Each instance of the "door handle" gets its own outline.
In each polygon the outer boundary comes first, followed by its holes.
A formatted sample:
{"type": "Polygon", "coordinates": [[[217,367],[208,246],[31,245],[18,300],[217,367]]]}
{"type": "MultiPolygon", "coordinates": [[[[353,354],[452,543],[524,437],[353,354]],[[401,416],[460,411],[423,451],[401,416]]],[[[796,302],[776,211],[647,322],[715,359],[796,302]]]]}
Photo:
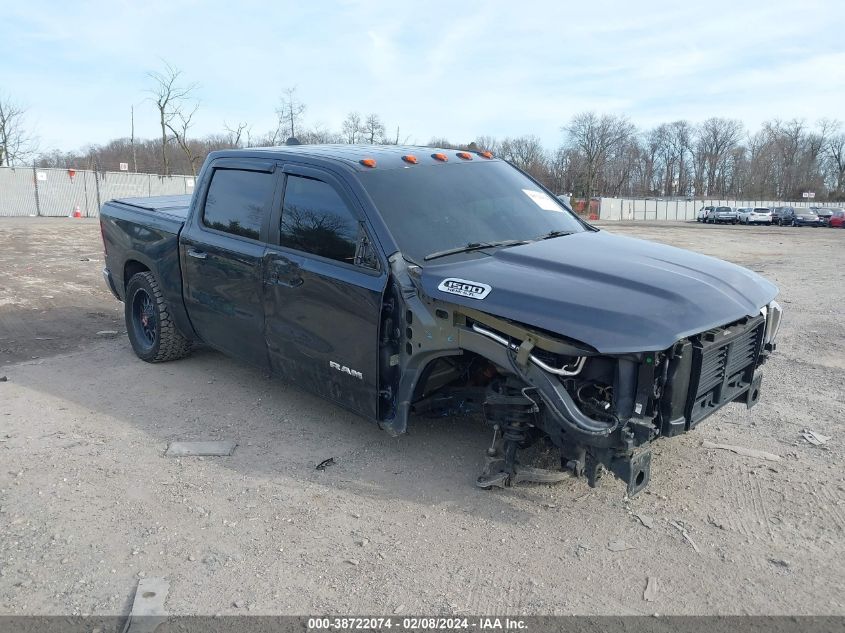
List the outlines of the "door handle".
{"type": "Polygon", "coordinates": [[[273,273],[269,276],[268,283],[271,284],[294,288],[302,286],[305,280],[301,277],[297,277],[283,278],[277,273],[273,273]]]}
{"type": "Polygon", "coordinates": [[[187,250],[187,255],[194,258],[201,259],[207,259],[207,253],[193,249],[187,250]]]}
{"type": "Polygon", "coordinates": [[[301,267],[296,263],[286,259],[276,259],[270,264],[268,272],[265,278],[265,283],[293,288],[303,285],[304,280],[301,274],[301,267]]]}

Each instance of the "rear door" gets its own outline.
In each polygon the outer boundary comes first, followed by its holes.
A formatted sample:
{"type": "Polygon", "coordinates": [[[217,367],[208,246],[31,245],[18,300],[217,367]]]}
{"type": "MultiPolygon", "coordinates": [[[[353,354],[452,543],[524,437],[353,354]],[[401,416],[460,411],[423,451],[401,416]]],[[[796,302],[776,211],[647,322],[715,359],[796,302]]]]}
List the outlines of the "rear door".
{"type": "Polygon", "coordinates": [[[263,367],[268,365],[264,335],[263,264],[270,217],[279,176],[274,162],[244,159],[232,160],[223,159],[213,163],[210,178],[204,179],[204,191],[200,192],[199,206],[180,238],[180,255],[184,277],[183,291],[189,316],[197,332],[204,342],[229,354],[263,367]]]}
{"type": "Polygon", "coordinates": [[[270,242],[264,260],[265,304],[265,332],[271,368],[285,377],[370,419],[377,419],[378,388],[378,340],[382,298],[387,279],[386,268],[373,247],[363,212],[355,197],[342,181],[326,170],[305,166],[285,164],[283,204],[271,219],[270,242]]]}

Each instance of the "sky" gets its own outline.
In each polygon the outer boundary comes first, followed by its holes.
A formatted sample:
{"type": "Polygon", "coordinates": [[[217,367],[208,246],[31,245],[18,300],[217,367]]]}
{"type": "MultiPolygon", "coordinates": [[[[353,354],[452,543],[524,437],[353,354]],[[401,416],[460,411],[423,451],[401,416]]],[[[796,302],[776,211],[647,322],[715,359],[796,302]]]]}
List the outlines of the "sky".
{"type": "Polygon", "coordinates": [[[378,113],[393,135],[398,125],[401,141],[424,143],[434,136],[464,143],[480,135],[507,136],[535,134],[550,148],[563,141],[562,127],[577,113],[589,110],[625,115],[642,128],[681,118],[697,122],[714,115],[740,119],[752,130],[765,120],[801,118],[812,124],[822,117],[845,119],[845,3],[840,0],[664,2],[472,1],[439,2],[323,1],[112,0],[99,2],[43,0],[29,3],[7,2],[0,10],[0,92],[29,107],[28,120],[43,149],[71,150],[130,135],[130,107],[135,106],[136,137],[157,136],[155,109],[148,99],[149,71],[161,70],[164,60],[181,69],[187,82],[196,82],[199,105],[193,135],[223,132],[225,124],[248,123],[256,136],[275,127],[275,111],[285,88],[294,87],[306,107],[305,125],[337,129],[348,112],[378,113]]]}

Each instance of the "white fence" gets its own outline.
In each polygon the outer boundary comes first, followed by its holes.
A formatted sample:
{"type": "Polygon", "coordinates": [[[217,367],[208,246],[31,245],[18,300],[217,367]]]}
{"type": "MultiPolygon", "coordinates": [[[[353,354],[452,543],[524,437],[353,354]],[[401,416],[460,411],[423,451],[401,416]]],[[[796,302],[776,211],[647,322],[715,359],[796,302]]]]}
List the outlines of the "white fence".
{"type": "Polygon", "coordinates": [[[0,167],[0,216],[70,216],[78,207],[83,217],[97,217],[101,204],[114,198],[183,194],[192,194],[195,180],[192,176],[163,176],[151,174],[120,172],[102,172],[66,169],[16,168],[0,167]]]}
{"type": "Polygon", "coordinates": [[[759,207],[791,206],[796,207],[817,206],[842,207],[843,203],[816,203],[810,199],[799,202],[775,201],[720,200],[716,199],[694,200],[671,200],[616,198],[601,198],[599,217],[603,220],[649,221],[681,221],[694,220],[699,210],[704,206],[759,207]]]}
{"type": "MultiPolygon", "coordinates": [[[[78,206],[83,217],[97,217],[102,203],[114,198],[183,194],[193,194],[194,177],[181,175],[167,176],[152,174],[61,169],[19,168],[2,167],[0,171],[0,216],[70,216],[78,206]]],[[[694,220],[699,209],[704,206],[789,206],[802,207],[813,205],[813,201],[789,202],[779,201],[707,200],[671,200],[616,198],[601,198],[599,217],[603,220],[661,221],[677,221],[694,220]]],[[[843,206],[835,203],[819,203],[818,206],[843,206]]]]}

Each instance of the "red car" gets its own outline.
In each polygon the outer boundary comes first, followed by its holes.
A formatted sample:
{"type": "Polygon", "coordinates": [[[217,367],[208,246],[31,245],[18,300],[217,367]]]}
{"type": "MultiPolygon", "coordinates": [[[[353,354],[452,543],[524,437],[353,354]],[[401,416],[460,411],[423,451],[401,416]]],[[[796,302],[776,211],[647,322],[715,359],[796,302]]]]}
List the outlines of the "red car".
{"type": "Polygon", "coordinates": [[[828,226],[832,228],[845,228],[845,210],[841,209],[835,209],[829,219],[828,226]]]}

